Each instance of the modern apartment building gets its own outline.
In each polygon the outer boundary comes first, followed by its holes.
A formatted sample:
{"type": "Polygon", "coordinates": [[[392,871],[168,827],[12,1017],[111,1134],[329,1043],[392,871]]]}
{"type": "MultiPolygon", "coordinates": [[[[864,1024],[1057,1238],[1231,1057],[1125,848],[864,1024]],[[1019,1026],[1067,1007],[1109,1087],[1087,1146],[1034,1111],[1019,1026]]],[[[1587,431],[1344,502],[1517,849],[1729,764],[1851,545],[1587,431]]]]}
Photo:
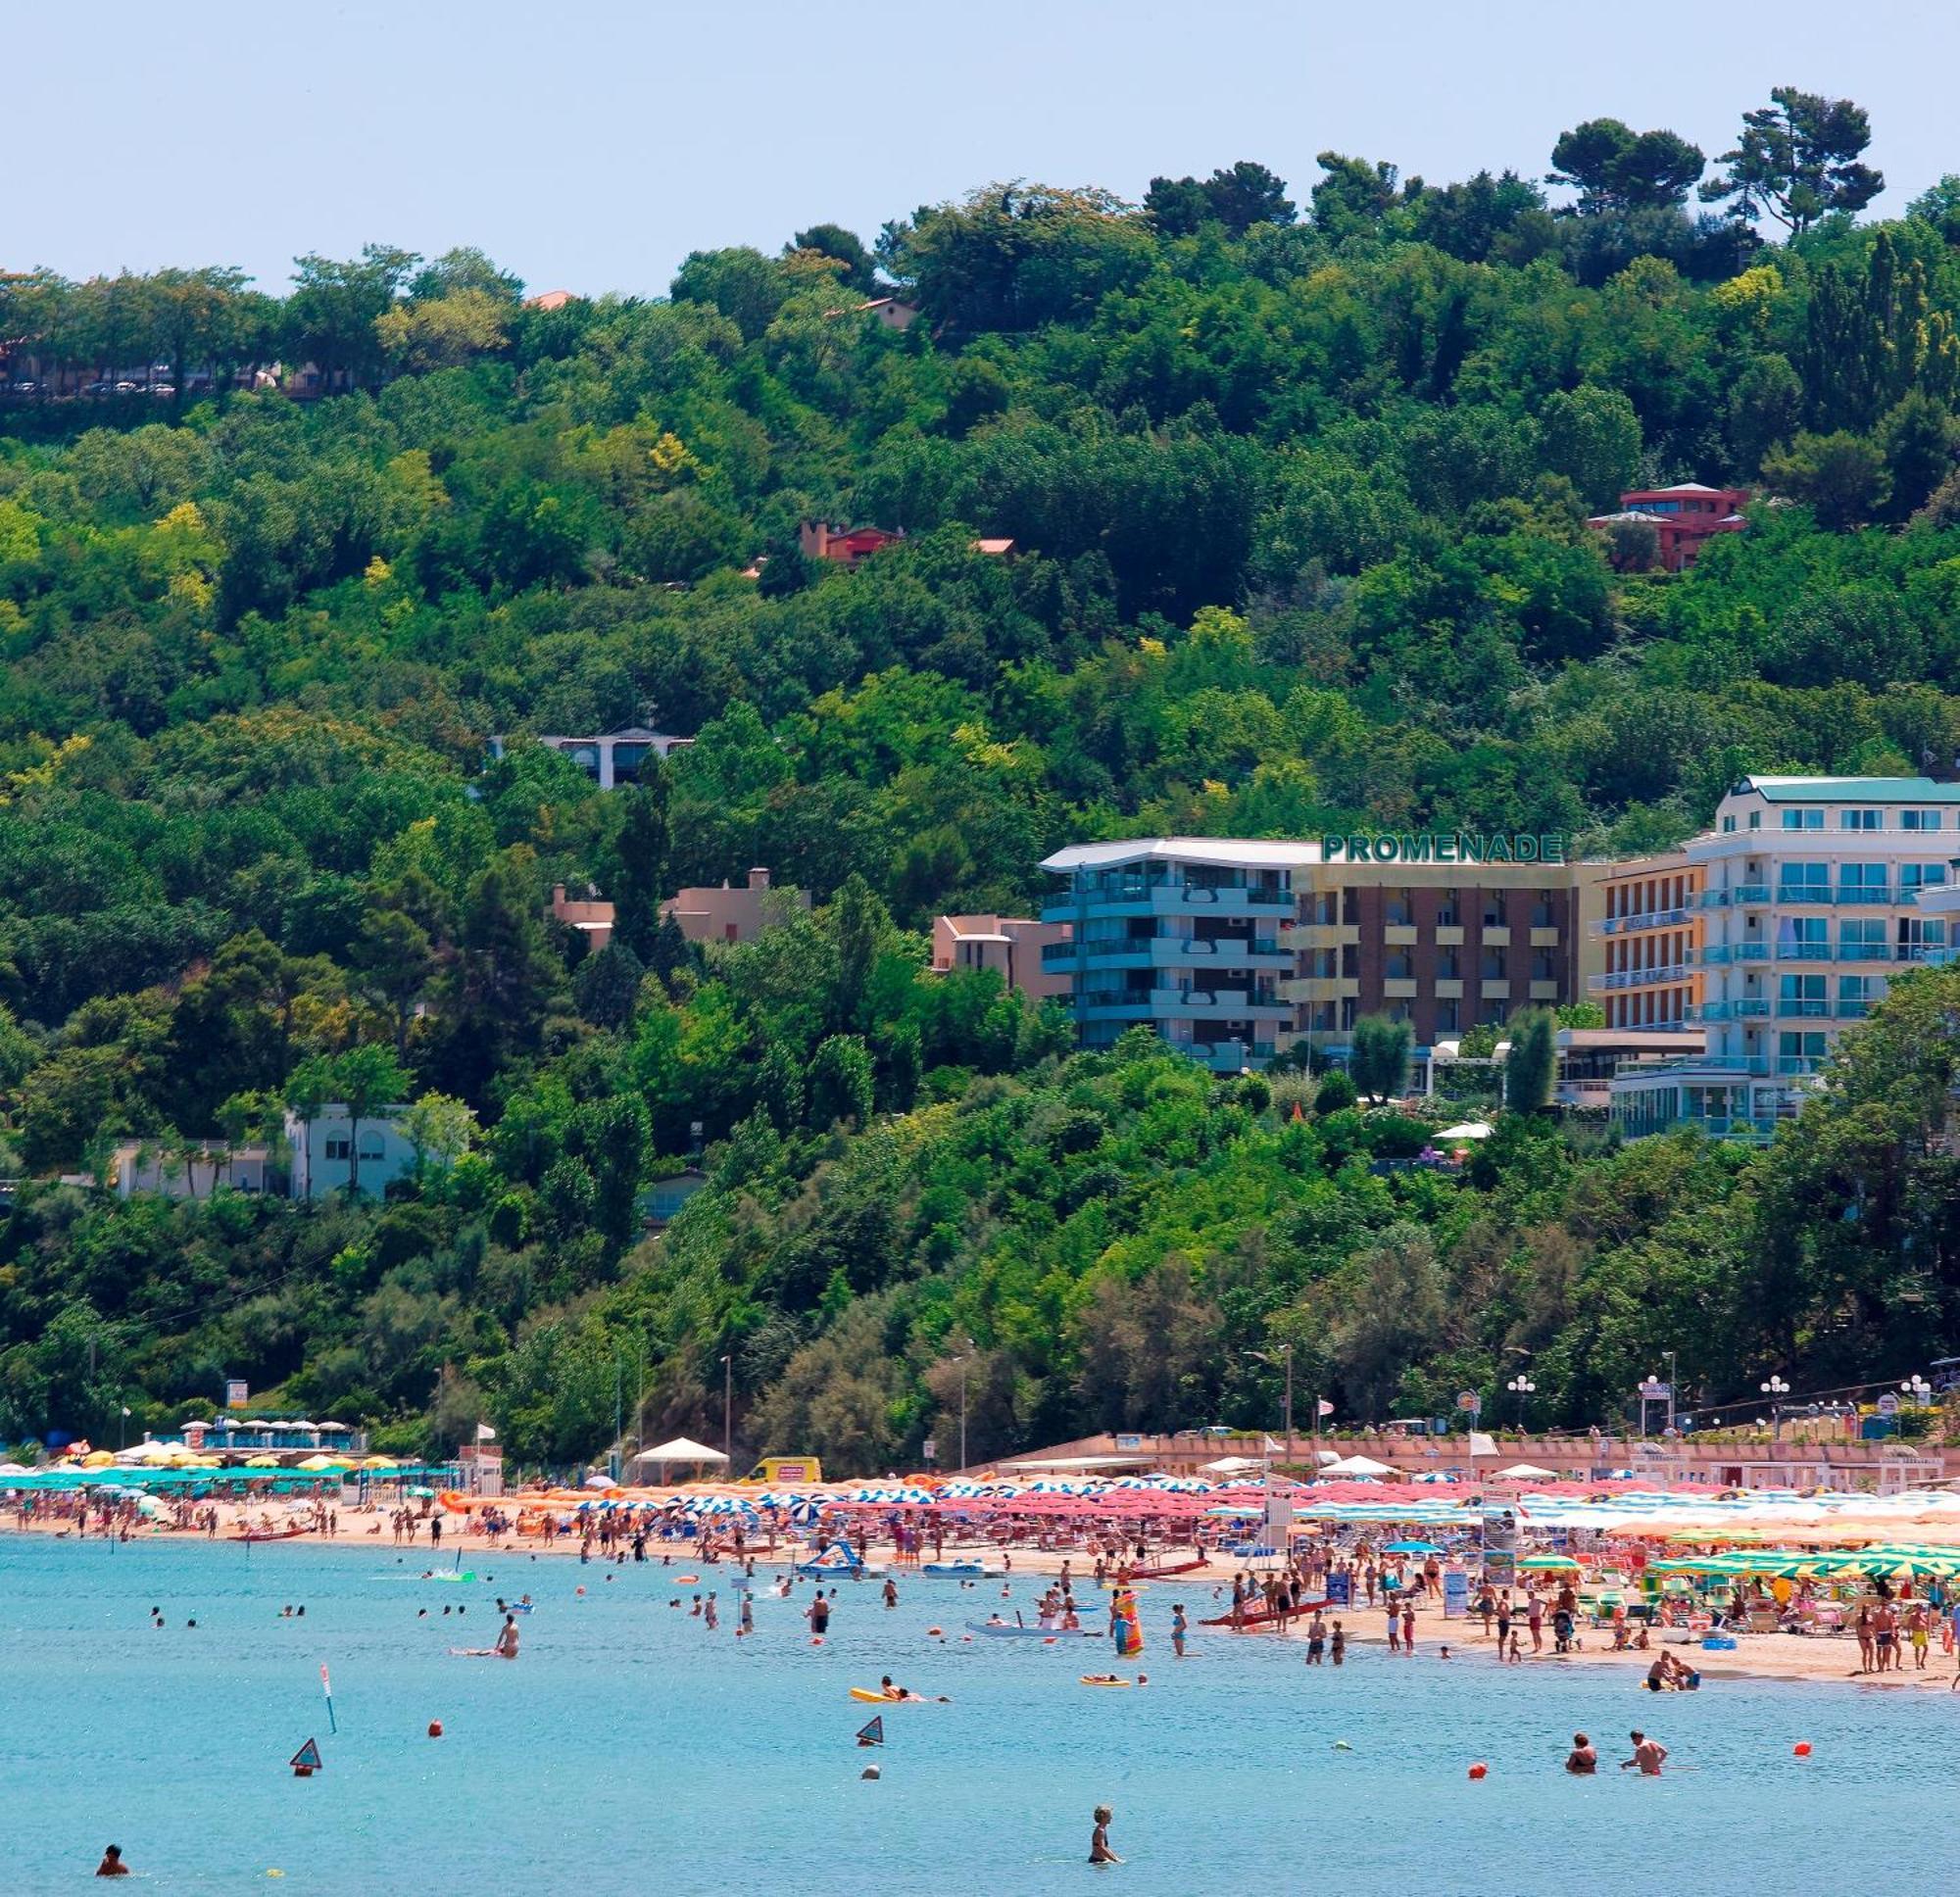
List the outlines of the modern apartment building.
{"type": "Polygon", "coordinates": [[[1029,918],[987,914],[938,915],[933,925],[932,967],[938,973],[956,969],[993,970],[1001,975],[1006,987],[1039,1001],[1066,997],[1072,992],[1069,968],[1047,960],[1046,948],[1068,941],[1069,927],[1029,918]]]}
{"type": "Polygon", "coordinates": [[[1583,908],[1598,879],[1598,865],[1566,863],[1562,838],[1493,838],[1447,835],[1378,840],[1321,839],[1293,880],[1299,897],[1298,918],[1282,932],[1282,944],[1298,953],[1298,967],[1282,991],[1299,1005],[1298,1028],[1318,1048],[1343,1053],[1357,1017],[1376,1013],[1410,1023],[1417,1054],[1479,1024],[1500,1024],[1524,1006],[1567,1004],[1583,995],[1589,941],[1583,908]]]}
{"type": "Polygon", "coordinates": [[[1843,1028],[1864,1018],[1900,969],[1943,956],[1949,948],[1949,915],[1941,898],[1921,906],[1920,895],[1948,888],[1960,820],[1960,786],[1921,777],[1870,779],[1756,776],[1742,778],[1718,805],[1714,829],[1686,845],[1686,861],[1699,870],[1703,940],[1690,951],[1704,980],[1697,1017],[1706,1030],[1706,1052],[1675,1063],[1617,1074],[1611,1086],[1612,1114],[1633,1135],[1687,1123],[1732,1137],[1767,1139],[1779,1118],[1791,1116],[1843,1028]]]}
{"type": "MultiPolygon", "coordinates": [[[[694,739],[659,733],[637,725],[609,733],[584,736],[539,735],[534,742],[560,752],[591,776],[603,791],[635,781],[649,759],[663,760],[675,750],[692,746],[694,739]]],[[[513,738],[496,735],[489,740],[492,758],[502,758],[513,738]]]]}
{"type": "Polygon", "coordinates": [[[1065,879],[1065,887],[1042,909],[1044,923],[1070,925],[1070,939],[1043,948],[1044,967],[1067,974],[1082,1046],[1105,1048],[1133,1025],[1152,1025],[1164,1040],[1218,1072],[1234,1072],[1262,1063],[1294,1041],[1295,1004],[1280,992],[1296,958],[1279,934],[1296,910],[1296,875],[1318,861],[1312,845],[1186,838],[1160,838],[1065,848],[1045,860],[1042,868],[1065,879]]]}
{"type": "Polygon", "coordinates": [[[1704,979],[1698,952],[1702,946],[1704,913],[1700,901],[1705,868],[1677,851],[1600,865],[1597,878],[1597,935],[1603,946],[1604,968],[1588,978],[1589,995],[1602,1005],[1609,1030],[1682,1029],[1697,1021],[1704,979]]]}

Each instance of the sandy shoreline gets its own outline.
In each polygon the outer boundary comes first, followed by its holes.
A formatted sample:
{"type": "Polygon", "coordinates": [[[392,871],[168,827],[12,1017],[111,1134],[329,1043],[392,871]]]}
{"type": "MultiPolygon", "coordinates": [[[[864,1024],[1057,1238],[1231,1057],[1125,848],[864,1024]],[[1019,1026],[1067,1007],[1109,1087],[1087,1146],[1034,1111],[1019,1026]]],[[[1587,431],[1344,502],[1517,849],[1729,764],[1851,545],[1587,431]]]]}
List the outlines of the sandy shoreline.
{"type": "MultiPolygon", "coordinates": [[[[1704,1650],[1697,1641],[1656,1638],[1649,1650],[1613,1651],[1604,1629],[1583,1629],[1581,1650],[1565,1656],[1554,1655],[1547,1622],[1543,1653],[1525,1652],[1523,1665],[1608,1666],[1642,1673],[1662,1649],[1688,1661],[1712,1681],[1727,1677],[1947,1692],[1956,1678],[1956,1656],[1940,1654],[1936,1639],[1923,1672],[1913,1671],[1908,1647],[1903,1670],[1880,1676],[1857,1673],[1857,1643],[1848,1635],[1739,1634],[1735,1650],[1704,1650]]],[[[423,1532],[412,1543],[395,1541],[386,1513],[340,1510],[337,1535],[307,1533],[276,1545],[389,1551],[450,1566],[462,1555],[498,1560],[577,1559],[578,1542],[566,1536],[546,1544],[507,1538],[494,1546],[485,1535],[464,1530],[462,1517],[445,1517],[443,1538],[433,1548],[423,1532]]],[[[1228,1610],[1230,1581],[1239,1564],[1214,1560],[1202,1569],[1147,1583],[1167,1605],[1181,1596],[1193,1626],[1193,1641],[1222,1637],[1305,1640],[1305,1617],[1283,1630],[1203,1629],[1197,1623],[1228,1610]]],[[[1475,1618],[1446,1619],[1439,1604],[1417,1605],[1416,1664],[1433,1663],[1444,1643],[1451,1648],[1451,1664],[1494,1666],[1494,1644],[1475,1618]]],[[[984,1581],[970,1593],[975,1613],[993,1611],[1003,1586],[1058,1573],[1065,1562],[1078,1581],[1094,1569],[1080,1552],[1014,1548],[1011,1572],[984,1581]]],[[[242,1514],[256,1520],[265,1512],[222,1505],[218,1535],[146,1526],[134,1539],[239,1545],[230,1538],[242,1514]]],[[[1340,1612],[1350,1646],[1386,1647],[1380,1609],[1360,1604],[1340,1612]]],[[[729,1558],[703,1566],[697,1554],[651,1552],[651,1565],[700,1570],[704,1577],[731,1572],[729,1558]]],[[[45,1521],[24,1529],[12,1519],[0,1524],[0,1532],[76,1537],[73,1521],[45,1521]]],[[[992,1543],[947,1541],[945,1559],[984,1558],[991,1568],[1004,1558],[992,1543]]],[[[759,1568],[779,1569],[794,1557],[787,1543],[771,1554],[763,1546],[749,1550],[759,1568]]],[[[893,1550],[874,1541],[868,1553],[871,1566],[890,1566],[893,1550]]],[[[608,1563],[595,1553],[591,1566],[631,1567],[631,1561],[608,1563]]],[[[909,1576],[901,1568],[893,1573],[903,1590],[909,1576]]]]}

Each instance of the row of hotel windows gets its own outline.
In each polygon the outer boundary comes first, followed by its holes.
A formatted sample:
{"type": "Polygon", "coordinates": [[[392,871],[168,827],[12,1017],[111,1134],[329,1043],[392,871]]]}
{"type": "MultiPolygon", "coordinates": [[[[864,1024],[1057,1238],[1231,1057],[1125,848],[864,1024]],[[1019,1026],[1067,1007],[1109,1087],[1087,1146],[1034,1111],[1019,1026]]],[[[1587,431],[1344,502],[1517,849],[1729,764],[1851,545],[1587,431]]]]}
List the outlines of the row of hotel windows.
{"type": "MultiPolygon", "coordinates": [[[[1784,862],[1779,865],[1777,900],[1792,901],[1826,900],[1834,881],[1840,892],[1869,892],[1883,899],[1888,888],[1889,865],[1881,861],[1847,861],[1835,867],[1827,861],[1809,862],[1784,862]]],[[[1920,889],[1945,886],[1949,872],[1946,864],[1902,863],[1897,865],[1900,900],[1910,902],[1920,889]]]]}
{"type": "MultiPolygon", "coordinates": [[[[1846,807],[1839,809],[1838,828],[1844,831],[1881,831],[1886,828],[1883,807],[1846,807]]],[[[1943,830],[1943,812],[1937,808],[1911,808],[1898,811],[1898,830],[1910,833],[1937,832],[1943,830]]],[[[1780,828],[1786,831],[1823,831],[1826,827],[1826,809],[1816,806],[1782,809],[1780,828]]],[[[1735,813],[1723,817],[1722,832],[1734,833],[1738,827],[1735,813]]],[[[1762,829],[1760,811],[1748,812],[1748,830],[1762,829]]]]}
{"type": "MultiPolygon", "coordinates": [[[[1309,892],[1304,900],[1305,920],[1311,924],[1359,925],[1358,890],[1349,887],[1337,891],[1309,892]]],[[[1387,926],[1413,926],[1416,920],[1416,892],[1406,887],[1385,891],[1384,921],[1387,926]]],[[[1483,928],[1509,927],[1511,916],[1510,892],[1498,889],[1484,891],[1478,905],[1483,928]]],[[[1440,901],[1433,918],[1436,927],[1463,927],[1466,908],[1460,889],[1446,888],[1439,892],[1440,901]]],[[[1528,927],[1538,928],[1554,927],[1554,905],[1548,894],[1535,892],[1518,907],[1528,910],[1528,927]]]]}
{"type": "MultiPolygon", "coordinates": [[[[1406,948],[1390,948],[1381,955],[1381,968],[1384,979],[1398,981],[1422,979],[1456,981],[1464,979],[1465,954],[1451,946],[1427,950],[1418,968],[1417,958],[1406,948]]],[[[1311,950],[1303,957],[1304,974],[1310,979],[1359,979],[1361,958],[1356,944],[1341,948],[1311,950]]],[[[1483,982],[1508,981],[1514,953],[1494,948],[1483,949],[1477,957],[1478,979],[1483,982]]],[[[1530,951],[1530,979],[1537,982],[1553,981],[1560,978],[1560,954],[1556,949],[1541,948],[1530,951]]]]}

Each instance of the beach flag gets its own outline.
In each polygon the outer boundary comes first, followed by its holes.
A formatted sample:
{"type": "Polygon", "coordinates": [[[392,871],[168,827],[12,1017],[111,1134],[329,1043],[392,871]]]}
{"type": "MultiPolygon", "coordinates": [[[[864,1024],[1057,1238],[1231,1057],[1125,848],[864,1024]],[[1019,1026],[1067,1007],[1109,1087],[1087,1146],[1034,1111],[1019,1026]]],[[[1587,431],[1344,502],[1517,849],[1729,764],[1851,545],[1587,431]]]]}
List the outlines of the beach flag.
{"type": "Polygon", "coordinates": [[[1336,1406],[1330,1399],[1320,1398],[1317,1402],[1317,1414],[1324,1417],[1334,1413],[1336,1406]]]}
{"type": "Polygon", "coordinates": [[[497,1432],[492,1426],[479,1423],[476,1427],[476,1441],[482,1442],[496,1439],[497,1432]]]}
{"type": "Polygon", "coordinates": [[[337,1721],[334,1714],[332,1694],[328,1668],[325,1663],[321,1663],[319,1670],[326,1706],[329,1716],[330,1731],[337,1732],[337,1721]]]}
{"type": "Polygon", "coordinates": [[[884,1744],[884,1732],[882,1715],[872,1718],[857,1734],[859,1746],[878,1746],[884,1744]]]}
{"type": "Polygon", "coordinates": [[[323,1760],[316,1738],[310,1736],[289,1763],[293,1769],[318,1770],[323,1768],[323,1760]]]}

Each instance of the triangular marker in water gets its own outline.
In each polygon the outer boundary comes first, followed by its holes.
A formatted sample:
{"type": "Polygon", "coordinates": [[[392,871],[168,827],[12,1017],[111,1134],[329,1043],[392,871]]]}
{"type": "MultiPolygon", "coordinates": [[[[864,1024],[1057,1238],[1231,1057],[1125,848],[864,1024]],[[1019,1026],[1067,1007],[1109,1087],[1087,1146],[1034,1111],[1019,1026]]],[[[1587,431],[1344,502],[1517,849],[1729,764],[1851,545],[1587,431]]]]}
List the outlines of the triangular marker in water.
{"type": "Polygon", "coordinates": [[[884,1744],[884,1732],[882,1715],[872,1718],[857,1734],[859,1746],[876,1746],[884,1744]]]}
{"type": "Polygon", "coordinates": [[[289,1763],[294,1769],[305,1768],[311,1770],[323,1769],[323,1760],[316,1738],[310,1736],[289,1763]]]}

